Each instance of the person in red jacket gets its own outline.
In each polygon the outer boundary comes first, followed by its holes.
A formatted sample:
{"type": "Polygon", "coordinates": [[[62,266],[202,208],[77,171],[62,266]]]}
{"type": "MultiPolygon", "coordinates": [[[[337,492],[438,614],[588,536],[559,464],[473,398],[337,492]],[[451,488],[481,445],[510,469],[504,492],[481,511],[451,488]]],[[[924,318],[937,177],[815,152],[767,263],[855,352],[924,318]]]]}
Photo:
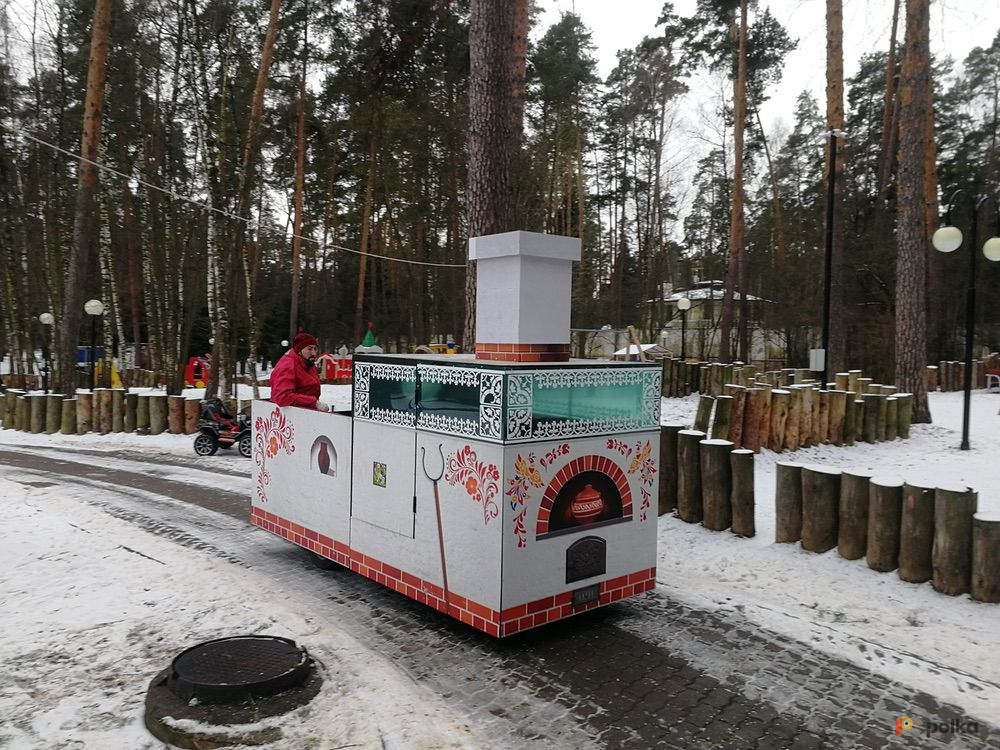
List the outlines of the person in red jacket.
{"type": "Polygon", "coordinates": [[[315,365],[315,358],[318,352],[318,343],[316,337],[301,331],[293,339],[292,348],[283,355],[273,369],[270,378],[271,395],[270,400],[280,406],[294,406],[328,412],[330,407],[318,399],[321,391],[318,371],[315,365]]]}

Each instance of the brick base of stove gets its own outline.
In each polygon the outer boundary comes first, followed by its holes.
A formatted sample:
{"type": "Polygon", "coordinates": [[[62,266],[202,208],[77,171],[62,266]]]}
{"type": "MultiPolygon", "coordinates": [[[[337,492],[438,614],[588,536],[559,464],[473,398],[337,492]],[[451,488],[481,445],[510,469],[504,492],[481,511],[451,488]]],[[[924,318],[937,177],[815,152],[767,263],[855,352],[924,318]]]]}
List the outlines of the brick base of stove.
{"type": "Polygon", "coordinates": [[[573,589],[498,611],[451,592],[447,596],[441,587],[351,548],[347,545],[253,505],[251,516],[252,523],[354,571],[423,604],[430,606],[494,637],[508,636],[642,593],[655,587],[655,567],[600,582],[598,600],[574,608],[572,604],[573,589]]]}
{"type": "Polygon", "coordinates": [[[476,343],[476,359],[494,361],[519,362],[567,362],[570,357],[570,351],[569,344],[510,344],[476,343]]]}

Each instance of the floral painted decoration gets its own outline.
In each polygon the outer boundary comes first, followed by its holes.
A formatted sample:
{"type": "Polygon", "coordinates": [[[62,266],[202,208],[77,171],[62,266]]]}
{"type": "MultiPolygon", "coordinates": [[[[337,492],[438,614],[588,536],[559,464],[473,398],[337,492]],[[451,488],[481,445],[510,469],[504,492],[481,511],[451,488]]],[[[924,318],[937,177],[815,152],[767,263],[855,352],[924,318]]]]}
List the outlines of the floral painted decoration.
{"type": "Polygon", "coordinates": [[[544,485],[539,472],[534,464],[535,458],[534,453],[529,453],[526,458],[518,454],[514,467],[514,477],[508,480],[508,488],[504,493],[509,497],[512,510],[517,511],[520,506],[520,510],[514,517],[514,532],[518,539],[518,547],[524,547],[526,543],[526,531],[524,520],[527,508],[526,502],[531,487],[540,488],[544,485]]]}
{"type": "Polygon", "coordinates": [[[640,491],[642,498],[640,506],[640,521],[645,521],[647,517],[647,512],[651,504],[651,495],[650,490],[657,470],[652,455],[651,442],[647,440],[644,445],[641,440],[635,444],[635,455],[629,466],[628,473],[633,474],[638,470],[641,484],[640,491]]]}
{"type": "Polygon", "coordinates": [[[287,455],[296,451],[293,440],[294,434],[293,426],[288,424],[285,416],[280,407],[275,407],[268,417],[257,417],[254,428],[255,444],[254,456],[256,464],[259,468],[256,493],[261,502],[268,502],[265,488],[270,482],[270,475],[266,469],[267,460],[274,457],[282,448],[287,455]]]}
{"type": "Polygon", "coordinates": [[[479,461],[476,452],[468,444],[448,458],[445,480],[452,485],[462,484],[468,494],[483,506],[484,523],[488,523],[499,514],[499,509],[494,500],[498,491],[499,470],[496,465],[479,461]]]}

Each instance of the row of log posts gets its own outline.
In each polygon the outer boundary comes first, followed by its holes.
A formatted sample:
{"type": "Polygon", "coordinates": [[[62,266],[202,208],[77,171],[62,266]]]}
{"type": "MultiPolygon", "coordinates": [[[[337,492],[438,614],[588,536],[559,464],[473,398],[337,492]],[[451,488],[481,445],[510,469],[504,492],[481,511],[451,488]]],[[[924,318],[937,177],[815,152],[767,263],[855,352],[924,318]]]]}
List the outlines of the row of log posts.
{"type": "Polygon", "coordinates": [[[934,488],[915,485],[896,478],[873,478],[867,474],[792,463],[777,463],[775,479],[775,541],[779,543],[800,543],[803,549],[821,554],[835,547],[844,559],[866,558],[869,568],[882,572],[897,570],[901,580],[916,583],[931,581],[934,590],[950,595],[968,593],[978,601],[1000,603],[1000,514],[976,514],[978,494],[970,488],[934,488]]]}
{"type": "Polygon", "coordinates": [[[661,456],[660,513],[668,512],[676,503],[676,515],[687,523],[701,523],[706,528],[720,531],[728,529],[740,536],[751,537],[755,535],[755,518],[753,451],[735,448],[732,442],[722,439],[706,438],[704,431],[683,429],[681,425],[670,425],[661,428],[661,456]]]}
{"type": "MultiPolygon", "coordinates": [[[[931,365],[926,368],[926,382],[928,391],[959,391],[964,389],[964,383],[965,361],[941,361],[936,365],[931,365]]],[[[987,372],[1000,369],[1000,354],[992,353],[984,359],[973,361],[972,388],[977,389],[986,387],[985,376],[987,372]]]]}
{"type": "Polygon", "coordinates": [[[702,395],[699,401],[693,429],[708,433],[714,439],[727,439],[737,446],[758,452],[764,447],[778,453],[825,443],[850,446],[860,439],[871,443],[908,437],[912,418],[912,394],[896,394],[894,386],[860,385],[867,391],[859,400],[853,391],[819,390],[813,385],[794,385],[787,388],[775,388],[756,384],[749,387],[726,384],[727,394],[716,397],[702,395]]]}
{"type": "Polygon", "coordinates": [[[4,429],[12,429],[35,433],[85,434],[91,432],[103,434],[114,432],[135,432],[154,435],[164,432],[175,434],[191,434],[196,432],[201,412],[201,401],[162,393],[128,393],[123,389],[106,389],[98,388],[91,391],[79,391],[74,398],[66,398],[61,394],[28,393],[10,388],[0,398],[0,420],[4,429]]]}

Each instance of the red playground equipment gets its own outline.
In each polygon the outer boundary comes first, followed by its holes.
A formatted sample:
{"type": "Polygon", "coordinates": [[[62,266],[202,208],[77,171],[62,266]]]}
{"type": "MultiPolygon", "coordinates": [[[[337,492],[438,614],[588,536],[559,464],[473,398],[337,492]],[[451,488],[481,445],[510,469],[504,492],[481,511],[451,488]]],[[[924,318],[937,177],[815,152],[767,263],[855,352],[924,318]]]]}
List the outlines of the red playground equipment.
{"type": "Polygon", "coordinates": [[[211,363],[210,358],[204,357],[190,357],[184,372],[185,383],[186,387],[201,388],[205,387],[209,379],[211,370],[211,363]]]}

